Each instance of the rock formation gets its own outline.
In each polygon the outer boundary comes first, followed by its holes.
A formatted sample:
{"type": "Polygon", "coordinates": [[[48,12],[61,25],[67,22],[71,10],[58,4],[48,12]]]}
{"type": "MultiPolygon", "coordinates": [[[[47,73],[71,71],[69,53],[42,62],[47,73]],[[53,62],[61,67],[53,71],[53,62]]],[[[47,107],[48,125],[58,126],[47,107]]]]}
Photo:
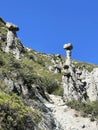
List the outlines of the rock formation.
{"type": "Polygon", "coordinates": [[[65,44],[63,48],[66,50],[66,61],[65,65],[66,65],[70,66],[71,64],[71,51],[73,48],[72,44],[70,43],[66,44],[65,44]]]}
{"type": "Polygon", "coordinates": [[[84,79],[82,81],[86,83],[86,87],[87,95],[90,101],[96,101],[97,100],[98,102],[98,68],[94,68],[92,72],[88,73],[90,72],[86,72],[88,71],[84,69],[83,71],[84,71],[82,75],[81,74],[81,79],[84,79]]]}
{"type": "Polygon", "coordinates": [[[49,71],[51,71],[55,73],[61,73],[63,67],[63,63],[62,58],[60,54],[56,54],[56,56],[55,54],[51,61],[53,64],[53,65],[48,67],[49,71]]]}
{"type": "Polygon", "coordinates": [[[98,130],[98,110],[97,106],[98,102],[91,102],[89,101],[94,101],[98,100],[98,66],[85,63],[78,62],[71,59],[71,52],[73,48],[73,45],[69,43],[64,45],[64,49],[66,50],[66,59],[59,54],[55,55],[48,55],[44,53],[41,53],[23,46],[16,33],[19,29],[17,26],[11,23],[5,23],[0,17],[0,130],[16,130],[14,129],[21,130],[83,130],[81,129],[88,130],[98,130]],[[71,105],[69,108],[70,101],[75,104],[72,100],[78,100],[76,101],[81,111],[79,104],[84,106],[88,105],[85,110],[85,113],[71,109],[71,105]],[[94,103],[93,108],[91,106],[89,110],[89,104],[90,103],[94,103]],[[62,92],[64,87],[64,93],[62,92]],[[85,118],[81,116],[82,114],[85,118]],[[22,60],[16,60],[21,59],[22,60]]]}
{"type": "Polygon", "coordinates": [[[80,69],[79,68],[75,68],[71,63],[71,51],[73,48],[72,44],[70,43],[64,45],[64,49],[66,49],[66,61],[64,65],[64,72],[65,70],[63,77],[62,75],[62,80],[64,88],[64,100],[67,101],[76,100],[81,101],[85,101],[87,97],[87,93],[85,88],[86,84],[86,83],[81,81],[80,76],[82,73],[80,69]]]}
{"type": "Polygon", "coordinates": [[[88,97],[87,94],[86,86],[86,82],[81,80],[80,76],[80,72],[79,74],[78,72],[75,68],[71,68],[71,69],[68,67],[66,67],[65,70],[65,72],[63,76],[62,75],[62,79],[64,90],[64,100],[67,101],[75,100],[80,101],[86,101],[88,97]]]}
{"type": "Polygon", "coordinates": [[[87,102],[87,100],[94,101],[98,100],[98,72],[98,68],[96,68],[91,72],[88,71],[85,67],[84,65],[84,67],[80,66],[79,68],[79,66],[75,67],[71,62],[71,51],[73,47],[72,44],[65,44],[63,48],[67,50],[66,52],[67,54],[65,65],[64,63],[64,75],[62,77],[62,81],[64,89],[64,100],[67,101],[76,100],[84,102],[87,102]]]}
{"type": "Polygon", "coordinates": [[[11,53],[17,58],[15,59],[20,59],[21,58],[20,54],[22,50],[23,52],[23,48],[24,49],[22,44],[18,37],[17,36],[16,31],[20,30],[19,29],[19,27],[11,23],[7,22],[6,25],[7,29],[8,27],[7,38],[7,45],[5,49],[5,52],[10,53],[11,53]]]}

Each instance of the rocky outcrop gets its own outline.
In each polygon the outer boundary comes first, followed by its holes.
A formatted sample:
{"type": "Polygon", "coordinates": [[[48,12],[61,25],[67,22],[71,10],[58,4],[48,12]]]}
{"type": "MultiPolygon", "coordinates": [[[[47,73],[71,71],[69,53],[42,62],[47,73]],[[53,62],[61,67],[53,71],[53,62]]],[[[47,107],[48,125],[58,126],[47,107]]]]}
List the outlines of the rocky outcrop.
{"type": "Polygon", "coordinates": [[[15,59],[20,59],[21,57],[20,53],[21,54],[22,51],[23,53],[24,49],[24,48],[21,42],[17,36],[16,31],[20,30],[19,29],[19,27],[11,23],[7,22],[6,25],[7,29],[8,27],[7,38],[7,44],[5,50],[5,52],[10,53],[11,53],[17,58],[15,59]]]}
{"type": "Polygon", "coordinates": [[[67,101],[76,100],[84,102],[90,101],[94,101],[98,100],[98,77],[97,79],[98,75],[98,68],[93,69],[93,70],[94,71],[90,72],[84,67],[86,66],[82,66],[78,67],[77,65],[77,67],[71,63],[71,51],[73,47],[72,48],[72,44],[65,44],[64,47],[67,51],[66,52],[67,54],[66,61],[63,67],[64,69],[63,71],[62,82],[64,89],[64,100],[67,101]]]}
{"type": "Polygon", "coordinates": [[[88,97],[90,101],[96,101],[97,100],[98,102],[98,68],[94,68],[92,72],[90,73],[85,73],[86,69],[84,72],[85,74],[80,77],[84,79],[83,80],[86,84],[86,88],[88,97]]]}
{"type": "Polygon", "coordinates": [[[4,52],[13,54],[16,59],[20,59],[21,58],[21,54],[25,52],[26,48],[24,47],[22,43],[18,37],[16,32],[19,31],[19,27],[9,22],[5,22],[1,17],[0,19],[0,50],[2,50],[4,52]]]}
{"type": "Polygon", "coordinates": [[[51,61],[53,64],[53,65],[48,67],[49,71],[51,71],[55,73],[61,73],[63,66],[63,62],[62,58],[60,54],[57,54],[53,56],[51,60],[51,61]]]}
{"type": "MultiPolygon", "coordinates": [[[[27,106],[31,106],[29,107],[33,109],[31,110],[38,110],[41,116],[41,121],[40,119],[39,123],[33,124],[32,122],[28,122],[31,120],[27,118],[26,120],[27,120],[26,124],[24,125],[23,130],[25,130],[25,126],[27,130],[29,127],[30,129],[31,130],[43,130],[41,129],[50,130],[60,130],[62,129],[57,129],[57,124],[55,123],[57,123],[52,114],[50,109],[45,105],[46,104],[44,103],[49,101],[49,98],[45,95],[44,90],[40,87],[42,86],[34,85],[34,84],[30,86],[24,84],[23,81],[19,82],[16,82],[11,79],[7,77],[2,75],[1,77],[0,75],[0,83],[2,83],[5,88],[3,91],[3,93],[8,93],[12,94],[14,93],[21,97],[24,101],[27,106]]],[[[12,125],[12,130],[14,130],[14,128],[12,125]]],[[[1,90],[1,85],[0,87],[0,92],[1,90]]],[[[2,110],[1,106],[0,109],[1,110],[2,110]]],[[[18,126],[18,125],[19,124],[15,125],[18,126]]],[[[11,117],[11,114],[10,115],[11,117]]]]}
{"type": "Polygon", "coordinates": [[[62,80],[64,88],[64,100],[67,101],[75,100],[82,101],[86,101],[88,97],[87,92],[87,88],[86,90],[87,85],[86,87],[86,82],[81,79],[80,77],[81,73],[78,71],[81,71],[74,68],[75,67],[68,66],[66,67],[65,68],[65,72],[62,78],[62,80]]]}

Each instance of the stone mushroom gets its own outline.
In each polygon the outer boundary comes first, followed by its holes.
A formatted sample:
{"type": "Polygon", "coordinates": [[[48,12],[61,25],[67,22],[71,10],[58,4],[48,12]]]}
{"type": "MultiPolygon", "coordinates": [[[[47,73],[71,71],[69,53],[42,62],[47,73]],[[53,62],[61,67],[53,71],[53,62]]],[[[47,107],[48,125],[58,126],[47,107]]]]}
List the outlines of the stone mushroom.
{"type": "Polygon", "coordinates": [[[8,23],[7,21],[6,26],[8,30],[7,35],[7,44],[5,50],[5,52],[10,53],[11,53],[17,58],[15,59],[20,59],[20,52],[19,47],[21,46],[22,47],[21,43],[18,38],[16,32],[17,31],[19,30],[19,27],[9,22],[8,23]]]}
{"type": "Polygon", "coordinates": [[[73,48],[72,44],[70,43],[66,44],[65,43],[63,48],[66,50],[66,60],[65,65],[66,65],[70,66],[71,64],[71,51],[73,48]]]}
{"type": "Polygon", "coordinates": [[[11,23],[7,22],[6,25],[7,29],[8,27],[7,38],[7,45],[5,51],[6,52],[10,52],[11,48],[9,47],[14,47],[14,49],[16,45],[15,44],[15,39],[17,36],[16,31],[20,30],[19,29],[19,27],[11,23]]]}

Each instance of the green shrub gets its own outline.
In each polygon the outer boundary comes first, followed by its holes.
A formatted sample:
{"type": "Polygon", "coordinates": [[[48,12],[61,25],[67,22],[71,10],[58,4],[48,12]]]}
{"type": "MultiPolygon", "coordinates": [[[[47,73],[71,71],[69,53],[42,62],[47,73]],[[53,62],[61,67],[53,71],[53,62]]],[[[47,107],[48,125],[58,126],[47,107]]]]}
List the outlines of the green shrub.
{"type": "Polygon", "coordinates": [[[63,86],[59,85],[59,87],[55,89],[56,90],[52,93],[55,95],[62,96],[63,98],[63,95],[64,91],[63,86]]]}
{"type": "Polygon", "coordinates": [[[5,130],[11,129],[24,130],[29,127],[32,128],[35,122],[35,124],[41,121],[41,117],[39,112],[35,110],[33,110],[28,106],[25,105],[22,99],[23,98],[21,98],[16,95],[15,94],[11,96],[7,94],[1,93],[0,94],[0,127],[4,129],[5,130]],[[28,123],[29,120],[30,124],[28,123]],[[31,125],[31,127],[30,126],[28,125],[31,125]]]}
{"type": "Polygon", "coordinates": [[[5,82],[4,80],[0,80],[0,90],[4,92],[8,92],[7,93],[9,92],[8,87],[5,82]]]}
{"type": "Polygon", "coordinates": [[[43,78],[42,81],[43,83],[42,84],[43,86],[49,94],[53,93],[53,92],[57,87],[58,89],[58,84],[57,83],[54,79],[48,78],[43,78]]]}

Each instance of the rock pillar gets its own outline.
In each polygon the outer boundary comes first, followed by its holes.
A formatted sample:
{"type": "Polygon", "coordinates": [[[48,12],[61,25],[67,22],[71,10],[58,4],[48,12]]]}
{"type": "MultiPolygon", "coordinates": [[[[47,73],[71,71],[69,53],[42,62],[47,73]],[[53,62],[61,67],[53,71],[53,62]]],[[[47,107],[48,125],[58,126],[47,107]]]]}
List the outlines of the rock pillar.
{"type": "Polygon", "coordinates": [[[18,38],[16,32],[16,31],[20,30],[18,29],[20,28],[15,25],[11,23],[7,22],[6,25],[7,29],[8,27],[7,38],[7,44],[5,50],[5,52],[10,53],[11,53],[17,58],[15,59],[20,59],[20,53],[23,49],[23,46],[21,42],[18,38]]]}
{"type": "Polygon", "coordinates": [[[7,37],[7,45],[5,51],[5,52],[9,52],[13,49],[15,48],[15,38],[17,37],[16,32],[17,31],[20,29],[15,25],[11,23],[8,23],[7,21],[6,26],[8,28],[7,37]]]}
{"type": "Polygon", "coordinates": [[[66,61],[64,65],[64,73],[62,77],[62,82],[64,89],[64,94],[63,96],[65,101],[70,101],[74,100],[81,101],[85,102],[87,98],[86,86],[86,82],[83,82],[80,76],[82,75],[82,71],[81,69],[77,69],[71,62],[71,51],[73,48],[72,44],[70,43],[66,44],[65,44],[63,48],[66,50],[66,61]]]}
{"type": "Polygon", "coordinates": [[[71,64],[71,51],[73,48],[72,44],[70,43],[66,44],[65,44],[63,48],[66,50],[66,60],[65,65],[66,65],[70,66],[71,64]]]}

